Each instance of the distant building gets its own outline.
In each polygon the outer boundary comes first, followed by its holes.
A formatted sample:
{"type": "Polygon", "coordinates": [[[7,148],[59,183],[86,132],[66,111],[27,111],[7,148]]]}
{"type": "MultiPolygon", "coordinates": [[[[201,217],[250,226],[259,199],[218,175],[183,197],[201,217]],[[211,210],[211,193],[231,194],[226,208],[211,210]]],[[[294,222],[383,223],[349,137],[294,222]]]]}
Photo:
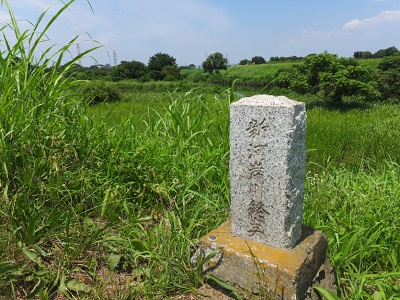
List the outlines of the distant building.
{"type": "Polygon", "coordinates": [[[369,51],[355,51],[353,57],[356,59],[363,59],[372,58],[373,56],[371,52],[369,51]]]}

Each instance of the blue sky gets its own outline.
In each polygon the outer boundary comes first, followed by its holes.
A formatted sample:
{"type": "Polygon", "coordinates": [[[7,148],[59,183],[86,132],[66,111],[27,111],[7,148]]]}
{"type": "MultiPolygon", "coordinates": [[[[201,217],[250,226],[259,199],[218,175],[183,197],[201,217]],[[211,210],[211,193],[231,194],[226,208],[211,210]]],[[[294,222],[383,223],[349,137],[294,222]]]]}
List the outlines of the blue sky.
{"type": "MultiPolygon", "coordinates": [[[[247,0],[91,0],[94,15],[86,0],[76,0],[69,10],[64,13],[48,34],[52,44],[63,44],[79,34],[81,52],[92,45],[90,38],[105,46],[92,54],[100,64],[109,63],[114,66],[113,52],[117,53],[117,62],[137,60],[147,64],[149,57],[159,52],[167,53],[175,57],[179,65],[200,64],[205,60],[207,54],[220,52],[228,56],[229,64],[236,64],[243,59],[250,59],[254,56],[262,56],[268,61],[271,56],[299,56],[326,51],[350,58],[354,51],[364,50],[374,52],[380,49],[396,46],[400,50],[400,0],[247,0]]],[[[60,0],[10,0],[16,16],[21,21],[21,28],[29,28],[29,23],[21,20],[35,21],[42,11],[50,5],[49,16],[61,6],[60,0]]],[[[7,23],[7,10],[4,6],[0,8],[0,23],[7,23]]],[[[85,59],[83,63],[86,67],[94,63],[91,59],[85,59]]]]}

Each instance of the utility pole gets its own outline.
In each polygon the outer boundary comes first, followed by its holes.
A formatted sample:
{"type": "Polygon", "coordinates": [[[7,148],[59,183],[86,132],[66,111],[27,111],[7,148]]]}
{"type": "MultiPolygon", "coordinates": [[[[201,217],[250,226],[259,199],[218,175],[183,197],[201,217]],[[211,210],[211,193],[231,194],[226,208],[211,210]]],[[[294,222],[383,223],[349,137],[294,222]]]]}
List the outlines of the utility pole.
{"type": "MultiPolygon", "coordinates": [[[[78,42],[77,45],[77,55],[80,56],[81,52],[80,48],[80,44],[78,42]]],[[[82,66],[82,62],[81,57],[78,62],[78,65],[82,66]]]]}
{"type": "Polygon", "coordinates": [[[117,64],[117,54],[115,50],[113,51],[114,61],[114,66],[118,65],[117,64]]]}

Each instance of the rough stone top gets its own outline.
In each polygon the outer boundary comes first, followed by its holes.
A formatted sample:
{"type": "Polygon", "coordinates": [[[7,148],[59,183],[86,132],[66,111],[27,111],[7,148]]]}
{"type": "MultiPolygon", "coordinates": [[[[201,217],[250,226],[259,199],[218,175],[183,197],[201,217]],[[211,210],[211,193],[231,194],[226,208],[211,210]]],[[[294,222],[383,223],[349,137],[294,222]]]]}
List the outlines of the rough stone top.
{"type": "Polygon", "coordinates": [[[236,102],[231,105],[236,106],[243,106],[241,105],[250,106],[268,106],[291,107],[299,105],[303,106],[305,104],[304,103],[292,100],[284,96],[261,95],[255,95],[255,96],[243,98],[236,102]]]}

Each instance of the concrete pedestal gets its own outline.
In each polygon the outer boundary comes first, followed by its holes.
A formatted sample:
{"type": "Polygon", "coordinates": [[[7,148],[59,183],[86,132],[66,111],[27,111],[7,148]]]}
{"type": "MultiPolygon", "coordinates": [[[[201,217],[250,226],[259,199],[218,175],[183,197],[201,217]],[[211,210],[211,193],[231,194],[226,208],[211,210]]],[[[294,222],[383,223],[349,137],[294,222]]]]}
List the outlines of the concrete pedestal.
{"type": "Polygon", "coordinates": [[[283,250],[235,236],[231,233],[231,223],[228,221],[202,238],[200,242],[200,249],[203,257],[220,248],[220,252],[204,265],[204,271],[232,284],[237,285],[244,289],[271,299],[318,299],[317,295],[312,291],[312,284],[323,285],[332,291],[336,286],[333,269],[325,257],[327,246],[327,240],[322,232],[303,226],[300,242],[293,249],[283,250]]]}

